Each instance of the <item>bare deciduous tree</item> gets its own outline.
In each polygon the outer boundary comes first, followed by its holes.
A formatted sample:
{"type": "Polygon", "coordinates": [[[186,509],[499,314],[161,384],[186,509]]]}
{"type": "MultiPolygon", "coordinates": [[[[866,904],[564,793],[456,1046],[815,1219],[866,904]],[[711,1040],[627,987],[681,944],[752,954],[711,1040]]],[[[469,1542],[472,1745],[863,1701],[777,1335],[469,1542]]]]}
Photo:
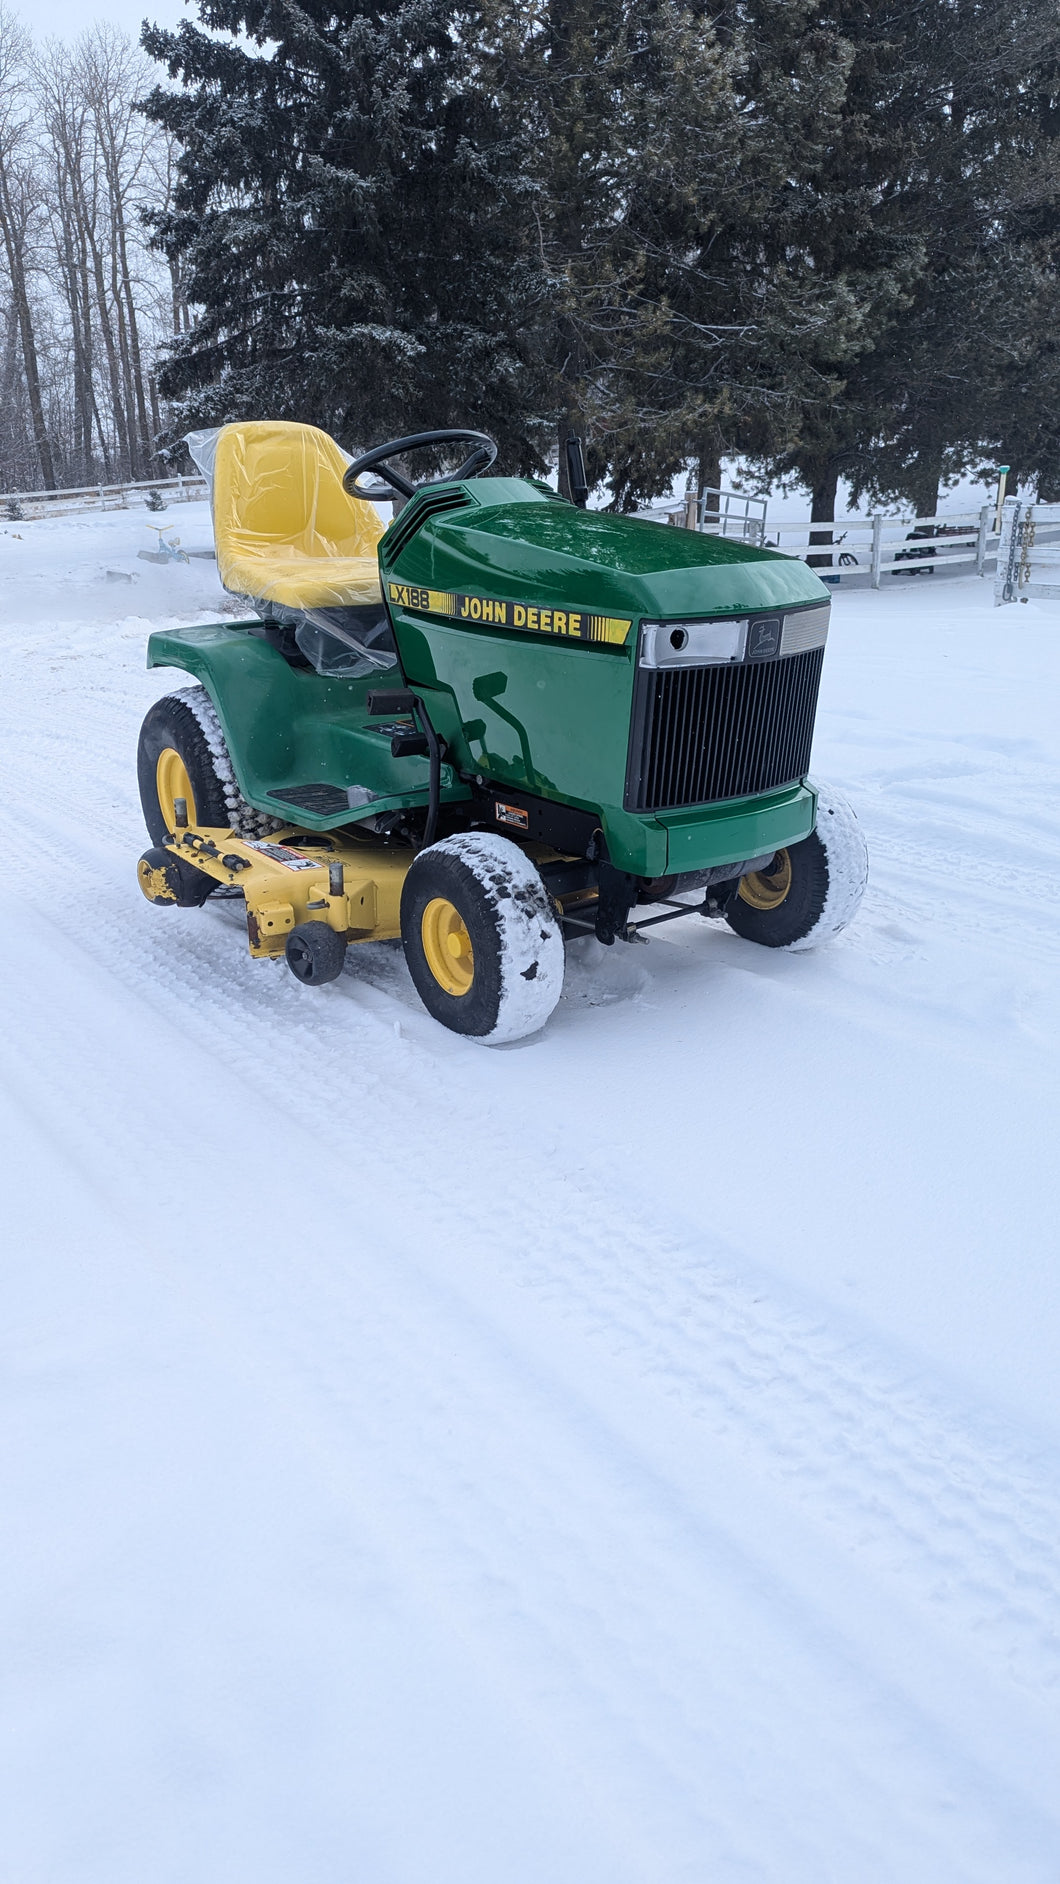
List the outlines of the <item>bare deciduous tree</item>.
{"type": "Polygon", "coordinates": [[[54,488],[56,481],[52,444],[44,412],[34,315],[30,299],[29,280],[33,265],[31,251],[36,234],[39,200],[34,185],[34,158],[31,115],[27,86],[30,51],[28,36],[19,22],[0,4],[0,233],[3,239],[13,313],[18,332],[34,441],[44,488],[54,488]]]}
{"type": "Polygon", "coordinates": [[[109,24],[90,27],[72,44],[53,39],[38,47],[0,0],[0,387],[0,487],[149,477],[162,421],[154,369],[160,345],[191,320],[179,278],[150,246],[145,212],[166,207],[174,168],[171,141],[135,109],[154,74],[134,42],[109,24]]]}

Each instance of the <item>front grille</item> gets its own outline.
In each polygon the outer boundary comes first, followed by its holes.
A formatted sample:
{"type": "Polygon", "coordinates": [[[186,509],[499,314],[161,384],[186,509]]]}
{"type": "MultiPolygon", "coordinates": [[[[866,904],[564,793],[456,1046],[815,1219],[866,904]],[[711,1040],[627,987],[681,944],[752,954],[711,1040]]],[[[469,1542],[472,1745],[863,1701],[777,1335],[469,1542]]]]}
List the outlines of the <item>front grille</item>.
{"type": "Polygon", "coordinates": [[[808,769],[824,648],[819,646],[785,658],[691,668],[639,669],[625,804],[629,810],[660,810],[713,802],[778,789],[804,777],[808,769]]]}

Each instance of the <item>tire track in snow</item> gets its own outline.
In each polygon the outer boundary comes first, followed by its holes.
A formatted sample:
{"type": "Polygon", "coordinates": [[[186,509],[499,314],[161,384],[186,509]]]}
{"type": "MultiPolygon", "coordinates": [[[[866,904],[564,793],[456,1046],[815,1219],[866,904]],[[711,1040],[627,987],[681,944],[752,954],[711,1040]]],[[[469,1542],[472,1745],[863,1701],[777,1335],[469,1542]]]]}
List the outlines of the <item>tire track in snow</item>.
{"type": "MultiPolygon", "coordinates": [[[[1060,1599],[1057,1583],[1060,1501],[1051,1463],[1010,1452],[1002,1439],[968,1438],[968,1416],[910,1383],[899,1359],[881,1362],[825,1328],[799,1302],[783,1306],[713,1239],[645,1219],[638,1202],[587,1176],[564,1177],[537,1144],[528,1149],[481,1110],[472,1079],[461,1081],[462,1139],[472,1147],[481,1133],[490,1145],[489,1172],[466,1178],[454,1203],[450,1153],[451,1101],[438,1099],[436,1071],[485,1050],[435,1038],[433,1024],[418,1010],[402,964],[390,965],[368,1001],[355,969],[348,970],[325,1010],[284,974],[246,958],[238,930],[189,911],[177,936],[165,911],[143,938],[130,932],[120,897],[104,902],[87,947],[106,970],[196,1038],[206,1056],[224,1041],[223,1060],[238,1070],[272,1117],[291,1115],[320,1139],[322,1118],[342,1121],[322,1142],[334,1157],[344,1153],[354,1041],[374,1058],[397,1020],[405,1034],[397,1092],[385,1067],[357,1068],[358,1103],[369,1096],[374,1120],[372,1168],[400,1193],[407,1164],[401,1148],[414,1132],[418,1195],[406,1212],[452,1249],[467,1241],[495,1249],[498,1268],[689,1414],[737,1443],[755,1471],[777,1482],[831,1532],[851,1561],[862,1559],[933,1610],[939,1622],[1030,1687],[1053,1687],[1060,1676],[1060,1599]],[[501,1224],[490,1182],[503,1141],[506,1185],[501,1224]],[[283,1074],[270,1071],[279,1026],[289,1031],[283,1074]]],[[[55,861],[73,862],[68,849],[54,847],[55,861]]],[[[49,842],[41,820],[34,849],[49,842]]],[[[59,921],[72,942],[77,926],[59,921]]]]}
{"type": "MultiPolygon", "coordinates": [[[[822,1680],[842,1695],[842,1648],[813,1608],[762,1584],[768,1570],[647,1468],[635,1445],[616,1446],[564,1370],[544,1367],[516,1330],[476,1303],[474,1280],[444,1257],[434,1266],[383,1249],[374,1265],[348,1261],[342,1249],[314,1239],[322,1199],[313,1194],[308,1240],[280,1267],[266,1259],[271,1238],[305,1230],[304,1211],[268,1223],[264,1247],[239,1241],[239,1207],[214,1237],[218,1274],[191,1268],[211,1322],[231,1325],[219,1345],[257,1349],[261,1382],[300,1418],[314,1456],[349,1478],[348,1435],[356,1432],[355,1497],[375,1515],[393,1561],[416,1539],[417,1571],[462,1633],[470,1624],[546,1730],[558,1702],[578,1744],[593,1747],[604,1770],[623,1774],[622,1796],[600,1801],[637,1851],[632,1877],[655,1877],[652,1855],[680,1844],[691,1854],[724,1846],[742,1877],[760,1827],[697,1808],[705,1765],[724,1795],[742,1800],[748,1759],[781,1776],[787,1789],[818,1786],[820,1759],[842,1766],[849,1723],[841,1707],[828,1727],[811,1713],[822,1680]],[[734,1655],[712,1635],[708,1594],[719,1578],[746,1590],[746,1626],[734,1655]],[[774,1721],[801,1710],[806,1745],[778,1748],[774,1721]],[[415,1443],[408,1444],[408,1379],[426,1383],[417,1402],[415,1443]],[[777,1654],[777,1610],[803,1648],[777,1654]],[[815,1669],[813,1696],[800,1694],[807,1635],[815,1669]],[[388,1445],[391,1424],[405,1443],[388,1445]]],[[[868,1721],[859,1720],[858,1810],[888,1843],[858,1865],[857,1875],[884,1883],[897,1854],[942,1876],[955,1860],[951,1827],[925,1828],[922,1815],[947,1777],[915,1701],[896,1704],[877,1670],[865,1668],[858,1682],[869,1694],[868,1721]]],[[[66,1045],[62,1022],[45,1017],[31,1076],[49,1114],[100,1180],[106,1175],[134,1224],[157,1193],[155,1119],[145,1111],[139,1137],[117,1149],[102,1119],[85,1113],[64,1074],[66,1045]]],[[[1007,1795],[996,1773],[981,1771],[982,1797],[959,1831],[961,1877],[991,1884],[997,1868],[996,1817],[1036,1818],[1032,1800],[1007,1795]]],[[[801,1849],[797,1833],[786,1840],[789,1878],[817,1879],[817,1853],[801,1849]]],[[[119,1012],[139,1034],[141,988],[119,995],[119,1012]]],[[[191,1033],[208,1067],[211,1015],[195,1015],[191,1033]]],[[[762,1802],[761,1815],[783,1840],[785,1799],[762,1802]]],[[[187,1014],[167,997],[164,1029],[187,1033],[187,1014]]],[[[303,1186],[307,1136],[296,1124],[295,1176],[303,1186]]],[[[1013,1856],[1010,1876],[1038,1879],[1040,1868],[1013,1856]]],[[[178,1120],[165,1154],[170,1167],[184,1121],[178,1120]]],[[[107,1040],[107,1015],[85,1025],[107,1040]]],[[[403,1240],[419,1245],[402,1206],[403,1240]]],[[[637,1395],[653,1380],[642,1370],[632,1387],[637,1395]]],[[[606,1299],[594,1311],[607,1322],[606,1299]]]]}

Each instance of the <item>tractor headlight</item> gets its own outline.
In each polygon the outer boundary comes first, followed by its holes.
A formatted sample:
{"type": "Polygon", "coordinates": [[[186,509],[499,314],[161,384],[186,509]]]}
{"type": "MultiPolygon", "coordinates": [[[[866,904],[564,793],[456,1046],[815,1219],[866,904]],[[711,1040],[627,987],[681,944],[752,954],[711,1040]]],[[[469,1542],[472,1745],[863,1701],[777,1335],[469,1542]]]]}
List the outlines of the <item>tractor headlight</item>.
{"type": "Polygon", "coordinates": [[[642,666],[654,668],[685,665],[723,664],[742,661],[746,650],[748,622],[744,619],[642,623],[639,660],[642,666]]]}
{"type": "Polygon", "coordinates": [[[720,665],[774,659],[825,645],[831,605],[825,604],[785,611],[765,612],[750,617],[641,623],[639,666],[652,669],[720,665]]]}

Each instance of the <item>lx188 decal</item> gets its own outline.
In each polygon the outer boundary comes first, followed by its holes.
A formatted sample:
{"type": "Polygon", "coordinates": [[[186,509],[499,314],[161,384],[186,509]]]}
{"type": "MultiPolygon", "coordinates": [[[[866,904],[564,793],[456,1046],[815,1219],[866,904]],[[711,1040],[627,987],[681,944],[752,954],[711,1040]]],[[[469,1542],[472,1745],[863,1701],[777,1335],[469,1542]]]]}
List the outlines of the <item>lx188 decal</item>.
{"type": "Polygon", "coordinates": [[[628,638],[632,623],[630,618],[613,618],[582,611],[574,611],[460,593],[435,591],[429,588],[388,581],[388,596],[391,603],[403,608],[444,616],[464,622],[469,621],[583,641],[624,645],[628,638]]]}

